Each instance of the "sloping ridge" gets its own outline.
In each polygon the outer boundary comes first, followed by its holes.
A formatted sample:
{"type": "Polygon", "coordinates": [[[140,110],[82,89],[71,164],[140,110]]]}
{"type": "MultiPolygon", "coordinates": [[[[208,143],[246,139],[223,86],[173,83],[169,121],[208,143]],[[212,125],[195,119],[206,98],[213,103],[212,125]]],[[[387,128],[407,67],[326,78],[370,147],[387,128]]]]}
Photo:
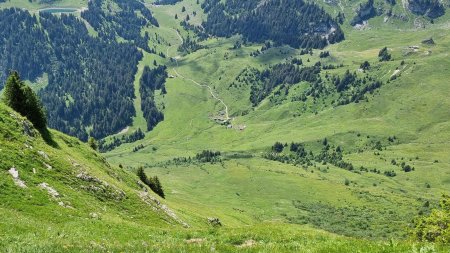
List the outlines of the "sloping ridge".
{"type": "MultiPolygon", "coordinates": [[[[0,216],[5,218],[0,221],[0,231],[14,223],[17,229],[26,231],[25,227],[31,224],[38,224],[28,231],[36,236],[42,224],[51,227],[67,223],[80,224],[87,223],[92,224],[101,220],[97,225],[108,224],[126,224],[132,227],[144,226],[161,227],[174,227],[189,226],[164,204],[164,200],[160,198],[144,185],[139,180],[134,174],[128,170],[112,166],[101,156],[85,144],[76,139],[55,131],[51,130],[51,145],[45,142],[38,131],[34,129],[31,123],[17,113],[0,103],[0,216]]],[[[2,244],[0,239],[0,249],[2,244]]]]}

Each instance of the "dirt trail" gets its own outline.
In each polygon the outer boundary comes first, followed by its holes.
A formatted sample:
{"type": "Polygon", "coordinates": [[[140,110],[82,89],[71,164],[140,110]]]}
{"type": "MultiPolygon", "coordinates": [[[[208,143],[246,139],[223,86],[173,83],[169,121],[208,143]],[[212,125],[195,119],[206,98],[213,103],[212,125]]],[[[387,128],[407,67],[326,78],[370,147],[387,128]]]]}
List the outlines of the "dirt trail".
{"type": "MultiPolygon", "coordinates": [[[[213,88],[210,86],[205,84],[201,84],[198,82],[190,78],[188,78],[179,73],[174,66],[173,70],[177,76],[181,78],[191,82],[202,88],[207,88],[214,99],[218,101],[224,106],[225,112],[225,119],[226,121],[230,120],[228,107],[222,99],[215,94],[213,88]]],[[[184,42],[182,37],[178,31],[174,29],[173,29],[177,34],[181,42],[181,44],[184,42]]],[[[177,68],[179,67],[177,57],[179,56],[174,56],[176,57],[172,57],[172,58],[175,62],[177,66],[177,68]]],[[[169,50],[172,46],[167,48],[167,52],[166,53],[167,57],[171,57],[169,55],[169,50]]]]}

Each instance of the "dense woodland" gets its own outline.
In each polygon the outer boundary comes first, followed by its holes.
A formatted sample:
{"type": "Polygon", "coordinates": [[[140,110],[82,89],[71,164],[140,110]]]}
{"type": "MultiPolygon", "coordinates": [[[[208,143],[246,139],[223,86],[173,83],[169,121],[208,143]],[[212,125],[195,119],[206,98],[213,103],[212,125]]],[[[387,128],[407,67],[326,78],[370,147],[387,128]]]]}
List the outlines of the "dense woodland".
{"type": "Polygon", "coordinates": [[[10,69],[16,70],[21,74],[22,79],[35,80],[45,72],[47,67],[50,63],[50,58],[48,57],[50,53],[50,49],[48,45],[48,41],[43,30],[39,27],[36,16],[31,16],[27,11],[18,9],[5,9],[0,12],[0,41],[3,41],[0,44],[0,88],[4,83],[10,69]]]}
{"type": "Polygon", "coordinates": [[[162,112],[158,110],[154,100],[155,91],[160,90],[162,94],[166,94],[165,83],[167,76],[168,78],[167,70],[166,66],[159,66],[154,69],[150,69],[147,65],[144,69],[140,82],[141,105],[145,120],[147,121],[147,130],[150,131],[161,121],[164,120],[164,116],[162,112]]]}
{"type": "MultiPolygon", "coordinates": [[[[113,17],[104,10],[112,7],[99,0],[89,1],[90,9],[82,14],[97,31],[99,36],[90,36],[84,22],[72,15],[53,15],[49,13],[39,13],[39,19],[28,12],[18,9],[7,9],[0,11],[0,40],[5,42],[0,44],[0,83],[3,84],[10,69],[17,70],[23,78],[33,81],[47,73],[49,84],[38,93],[48,113],[48,123],[51,127],[84,140],[91,136],[99,139],[119,131],[132,123],[132,117],[136,115],[133,104],[134,94],[133,84],[138,62],[143,56],[137,47],[150,51],[148,44],[148,35],[141,36],[140,31],[143,26],[158,24],[141,2],[118,0],[113,1],[121,9],[113,17]],[[130,42],[116,42],[116,36],[120,36],[130,42]]],[[[150,108],[152,104],[142,107],[150,108]]]]}
{"type": "Polygon", "coordinates": [[[434,0],[408,0],[408,7],[412,13],[416,14],[417,15],[423,15],[433,19],[433,18],[437,18],[445,14],[445,8],[443,4],[441,3],[444,1],[434,0]]]}
{"type": "MultiPolygon", "coordinates": [[[[300,101],[305,102],[310,98],[314,103],[321,98],[332,98],[331,105],[336,106],[345,105],[351,103],[356,103],[367,99],[367,94],[371,94],[383,85],[383,82],[365,72],[359,75],[355,72],[346,71],[343,75],[332,75],[324,71],[332,69],[341,68],[341,65],[322,65],[320,61],[309,67],[304,67],[301,59],[294,58],[290,63],[277,64],[261,71],[255,68],[247,68],[242,71],[229,86],[229,88],[245,85],[250,87],[250,93],[249,100],[253,106],[258,106],[265,98],[270,98],[270,101],[275,101],[285,100],[293,87],[297,85],[306,85],[305,89],[300,92],[292,94],[291,101],[300,101]]],[[[360,65],[362,69],[369,70],[370,66],[370,62],[365,62],[360,65]]],[[[326,52],[322,52],[321,55],[326,55],[326,52]]]]}
{"type": "Polygon", "coordinates": [[[217,36],[229,37],[235,34],[241,34],[251,42],[263,42],[267,40],[271,40],[278,44],[286,44],[298,48],[324,48],[327,44],[331,44],[344,40],[344,35],[338,23],[328,14],[321,8],[315,4],[298,0],[277,0],[265,1],[253,0],[249,1],[229,0],[225,2],[217,0],[206,0],[201,6],[208,15],[208,20],[201,25],[207,33],[217,36]]]}
{"type": "Polygon", "coordinates": [[[117,11],[115,7],[109,2],[102,0],[93,0],[89,2],[88,10],[83,12],[81,16],[97,31],[98,31],[101,37],[108,41],[115,40],[117,35],[128,41],[132,42],[137,46],[151,53],[148,43],[149,37],[149,34],[141,35],[141,28],[150,25],[159,26],[158,22],[152,15],[150,11],[141,2],[134,0],[115,0],[114,2],[120,7],[120,11],[117,11]]]}
{"type": "Polygon", "coordinates": [[[298,83],[302,81],[313,82],[317,80],[320,72],[320,67],[315,66],[311,67],[305,67],[301,68],[294,65],[290,63],[286,63],[282,64],[278,64],[268,69],[261,71],[255,70],[256,80],[251,87],[250,100],[255,107],[258,104],[272,92],[277,86],[282,85],[292,85],[298,83]]]}
{"type": "Polygon", "coordinates": [[[377,15],[376,9],[375,9],[373,0],[369,0],[365,3],[360,5],[357,11],[357,13],[356,15],[351,22],[351,26],[352,25],[362,24],[363,22],[364,21],[369,19],[377,15]]]}
{"type": "Polygon", "coordinates": [[[99,38],[90,37],[83,22],[72,16],[61,15],[61,18],[50,14],[41,13],[40,23],[48,34],[50,47],[54,50],[55,54],[48,57],[57,60],[49,66],[49,83],[40,94],[49,114],[50,126],[85,140],[89,134],[97,139],[119,131],[131,123],[131,119],[136,113],[133,105],[134,89],[133,83],[138,61],[142,58],[142,53],[130,44],[111,41],[107,42],[99,38]],[[91,126],[92,130],[88,133],[84,128],[91,126]]]}
{"type": "Polygon", "coordinates": [[[123,135],[119,137],[114,136],[110,142],[108,142],[103,139],[98,142],[98,150],[103,153],[106,152],[110,151],[116,148],[125,143],[131,143],[135,142],[144,138],[145,136],[144,132],[139,128],[139,129],[130,134],[126,135],[123,135]]]}
{"type": "Polygon", "coordinates": [[[204,46],[198,43],[197,40],[194,39],[189,36],[186,37],[188,38],[183,39],[183,40],[182,44],[178,47],[178,51],[185,53],[191,53],[201,49],[207,48],[204,46]]]}

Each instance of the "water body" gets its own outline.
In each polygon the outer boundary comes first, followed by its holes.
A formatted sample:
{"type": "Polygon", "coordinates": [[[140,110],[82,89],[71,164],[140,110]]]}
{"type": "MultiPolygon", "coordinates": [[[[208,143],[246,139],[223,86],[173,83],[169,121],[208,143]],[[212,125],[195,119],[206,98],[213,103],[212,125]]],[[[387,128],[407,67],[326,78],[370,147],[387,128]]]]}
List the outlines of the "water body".
{"type": "Polygon", "coordinates": [[[72,13],[78,11],[78,9],[76,8],[49,8],[45,9],[41,9],[40,12],[53,13],[51,14],[66,13],[72,13]]]}

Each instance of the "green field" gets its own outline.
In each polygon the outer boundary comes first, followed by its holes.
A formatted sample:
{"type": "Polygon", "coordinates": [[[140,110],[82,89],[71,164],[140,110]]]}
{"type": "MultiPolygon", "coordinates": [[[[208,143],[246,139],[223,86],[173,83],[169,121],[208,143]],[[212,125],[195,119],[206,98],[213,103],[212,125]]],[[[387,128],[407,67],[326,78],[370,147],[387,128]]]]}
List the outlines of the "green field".
{"type": "MultiPolygon", "coordinates": [[[[1,151],[9,158],[0,162],[5,177],[10,166],[24,166],[24,180],[34,185],[24,190],[18,190],[10,179],[0,181],[1,199],[0,212],[4,218],[0,223],[0,247],[7,252],[213,252],[448,252],[448,245],[420,243],[411,237],[414,219],[429,212],[438,205],[441,194],[450,194],[450,71],[450,13],[425,25],[426,29],[414,29],[414,16],[409,13],[407,23],[396,20],[383,21],[383,15],[370,20],[370,29],[356,30],[346,22],[343,27],[346,41],[325,48],[332,56],[325,59],[319,59],[320,50],[314,50],[313,54],[300,55],[300,51],[286,46],[274,47],[255,57],[249,55],[261,48],[261,44],[250,43],[238,49],[231,49],[240,36],[228,38],[210,38],[199,43],[207,47],[190,54],[182,54],[176,50],[181,42],[177,30],[183,38],[195,35],[178,24],[189,13],[193,24],[199,25],[206,17],[196,0],[185,0],[174,5],[155,6],[145,1],[161,26],[142,29],[151,35],[149,45],[168,57],[145,53],[139,64],[135,80],[135,106],[137,114],[131,125],[115,137],[147,127],[140,105],[139,82],[145,66],[153,66],[153,62],[167,65],[170,77],[166,83],[167,95],[156,94],[157,103],[166,118],[142,140],[122,145],[110,152],[100,155],[73,138],[54,132],[59,148],[48,146],[38,138],[32,140],[33,151],[23,148],[26,138],[10,125],[15,121],[8,116],[10,111],[1,105],[0,115],[11,122],[0,121],[0,126],[9,132],[1,140],[1,151]],[[229,86],[246,67],[262,70],[277,63],[291,61],[292,57],[301,58],[305,66],[311,66],[318,61],[328,64],[343,64],[342,68],[322,71],[321,78],[328,74],[343,75],[346,70],[359,72],[360,64],[367,60],[371,65],[369,73],[383,81],[384,85],[361,102],[336,107],[331,105],[332,97],[323,97],[313,101],[293,101],[294,95],[308,88],[306,83],[296,84],[283,99],[278,98],[275,91],[255,108],[249,100],[250,86],[239,82],[239,88],[229,86]],[[325,137],[332,147],[342,147],[345,161],[354,164],[353,172],[328,163],[315,162],[305,166],[268,160],[264,156],[276,141],[284,143],[300,142],[315,153],[320,151],[325,137]],[[133,174],[142,165],[149,176],[159,176],[165,191],[166,199],[156,198],[171,209],[180,219],[173,219],[160,205],[148,206],[138,197],[142,190],[133,174]],[[73,160],[91,174],[126,192],[127,198],[119,200],[81,191],[83,183],[74,179],[73,160]],[[75,209],[63,208],[37,186],[43,180],[62,192],[62,202],[68,201],[75,209]],[[232,128],[215,123],[211,118],[220,114],[225,106],[206,89],[195,84],[208,85],[228,107],[232,128]],[[188,159],[180,162],[173,159],[193,158],[204,149],[222,152],[221,161],[209,163],[188,159]],[[36,150],[45,150],[59,174],[42,169],[42,175],[33,175],[32,167],[43,167],[36,150]],[[378,62],[378,53],[385,45],[393,56],[392,62],[378,62]],[[393,160],[411,165],[415,171],[404,172],[393,160]],[[221,219],[222,227],[211,226],[207,219],[212,217],[221,219]],[[436,45],[425,45],[420,42],[432,37],[436,45]],[[395,177],[384,176],[383,171],[395,171],[395,177]],[[142,144],[145,148],[133,153],[133,148],[142,144]],[[378,141],[382,146],[379,150],[373,147],[378,141]],[[410,51],[409,46],[418,46],[417,51],[410,51]],[[37,157],[35,165],[26,162],[37,157]],[[179,220],[189,224],[189,228],[183,227],[179,220]],[[163,42],[157,44],[155,32],[163,42]],[[394,74],[399,77],[388,82],[394,74]],[[394,135],[396,141],[388,141],[394,135]]],[[[26,1],[0,4],[0,8],[14,6],[35,10],[48,7],[26,1]]],[[[86,1],[63,1],[54,6],[66,8],[86,7],[86,1]]],[[[345,13],[351,18],[355,3],[348,1],[339,1],[345,13]]],[[[325,5],[328,12],[335,13],[337,8],[325,5]]],[[[398,3],[393,9],[402,12],[402,6],[398,3]]]]}
{"type": "Polygon", "coordinates": [[[87,0],[62,0],[54,1],[51,3],[42,3],[38,0],[8,0],[3,3],[0,3],[0,9],[13,7],[22,8],[29,10],[33,12],[43,9],[54,9],[58,8],[65,9],[76,9],[84,7],[87,7],[87,0]]]}
{"type": "MultiPolygon", "coordinates": [[[[347,69],[356,71],[365,59],[372,64],[371,73],[387,82],[398,66],[401,76],[370,95],[368,101],[334,108],[326,105],[326,100],[304,105],[287,99],[275,106],[267,100],[253,110],[249,100],[249,87],[234,89],[228,87],[245,67],[264,68],[269,65],[284,61],[293,56],[299,57],[299,51],[287,47],[273,48],[256,57],[248,56],[262,45],[254,44],[235,50],[230,49],[238,38],[222,39],[213,38],[201,43],[209,47],[177,59],[180,66],[172,65],[170,73],[176,77],[173,67],[182,75],[213,87],[216,93],[228,105],[234,126],[246,126],[245,130],[228,129],[209,119],[223,109],[223,105],[211,97],[207,89],[202,89],[190,81],[180,78],[168,79],[167,86],[168,94],[163,98],[165,119],[140,142],[124,145],[105,155],[110,162],[130,167],[145,166],[149,175],[158,175],[166,186],[169,204],[179,210],[196,210],[200,217],[216,216],[229,225],[254,224],[263,221],[278,221],[300,223],[312,223],[318,227],[343,234],[379,238],[405,238],[413,217],[418,215],[424,202],[428,200],[435,203],[442,193],[448,192],[450,182],[448,150],[449,107],[448,69],[450,65],[448,54],[450,43],[446,16],[425,30],[415,30],[406,24],[396,29],[395,24],[383,25],[382,16],[370,21],[374,29],[359,31],[346,26],[346,41],[329,47],[332,57],[325,60],[331,63],[342,63],[346,68],[326,71],[335,74],[342,74],[347,69]],[[317,143],[325,138],[334,145],[341,145],[346,152],[344,158],[358,167],[396,171],[397,176],[392,178],[368,172],[354,173],[329,165],[319,164],[306,168],[269,161],[261,157],[275,141],[317,143]],[[177,157],[189,157],[208,149],[227,153],[222,164],[171,164],[166,162],[177,157]],[[368,226],[351,221],[351,217],[336,217],[335,210],[346,210],[374,222],[368,226]],[[389,48],[394,60],[386,63],[378,63],[378,50],[385,46],[389,48]],[[415,167],[415,171],[407,173],[390,163],[392,159],[403,161],[415,167]],[[382,141],[386,146],[379,152],[365,148],[372,141],[382,141]],[[435,47],[422,45],[420,41],[432,37],[436,43],[435,47]],[[406,55],[407,48],[412,45],[420,45],[418,52],[406,55]],[[317,212],[327,217],[321,220],[307,218],[317,212]],[[252,158],[233,159],[233,154],[250,154],[252,158]],[[396,136],[399,141],[391,144],[386,143],[389,136],[396,136]],[[143,143],[146,148],[135,153],[132,148],[143,143]],[[351,185],[344,186],[345,179],[351,180],[351,185]],[[292,203],[300,201],[301,210],[292,203]]],[[[187,13],[200,10],[194,1],[184,1],[172,6],[160,6],[151,8],[163,28],[176,26],[174,14],[181,15],[181,7],[186,5],[187,13]]],[[[319,50],[312,55],[300,56],[307,65],[319,60],[319,50]]],[[[180,43],[174,30],[163,33],[171,44],[180,43]]],[[[178,55],[171,46],[171,55],[178,55]]]]}

